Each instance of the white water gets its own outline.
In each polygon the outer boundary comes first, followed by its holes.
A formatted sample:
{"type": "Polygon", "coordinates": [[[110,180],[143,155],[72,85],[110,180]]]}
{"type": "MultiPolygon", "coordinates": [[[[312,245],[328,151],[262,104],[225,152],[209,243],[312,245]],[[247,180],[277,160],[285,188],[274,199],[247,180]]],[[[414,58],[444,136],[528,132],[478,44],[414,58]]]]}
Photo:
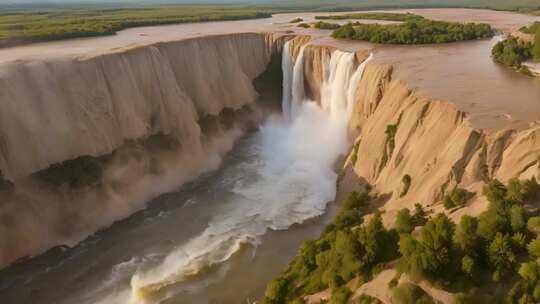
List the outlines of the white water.
{"type": "MultiPolygon", "coordinates": [[[[355,68],[354,54],[335,51],[326,64],[321,105],[305,100],[303,67],[304,63],[304,47],[300,52],[295,64],[286,43],[283,54],[289,58],[283,58],[284,82],[283,112],[285,117],[271,117],[256,134],[252,160],[245,162],[230,175],[236,181],[232,190],[232,198],[220,198],[224,207],[210,221],[204,231],[168,254],[158,266],[145,271],[139,270],[131,279],[131,303],[144,303],[156,301],[155,294],[167,286],[181,282],[209,267],[227,260],[245,244],[257,245],[259,240],[269,229],[284,230],[295,224],[324,213],[327,203],[335,198],[335,184],[337,176],[334,170],[334,162],[347,151],[348,143],[346,132],[354,95],[366,63],[355,68]]],[[[121,297],[125,300],[126,292],[120,292],[121,297]]],[[[107,303],[116,303],[109,298],[107,303]]]]}

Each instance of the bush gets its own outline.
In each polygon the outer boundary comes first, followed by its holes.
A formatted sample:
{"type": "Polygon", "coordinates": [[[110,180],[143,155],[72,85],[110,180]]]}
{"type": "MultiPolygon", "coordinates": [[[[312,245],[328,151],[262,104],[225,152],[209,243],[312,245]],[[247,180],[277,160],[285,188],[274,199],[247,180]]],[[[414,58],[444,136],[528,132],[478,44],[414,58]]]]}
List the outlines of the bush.
{"type": "Polygon", "coordinates": [[[296,18],[290,21],[290,23],[297,23],[305,21],[301,18],[299,17],[297,18],[296,18]]]}
{"type": "Polygon", "coordinates": [[[414,228],[412,221],[412,217],[411,217],[409,209],[405,208],[402,209],[397,212],[395,227],[395,228],[398,233],[411,233],[414,228]]]}
{"type": "Polygon", "coordinates": [[[340,27],[340,25],[338,24],[329,23],[321,21],[320,21],[314,24],[314,26],[315,28],[320,29],[330,30],[334,30],[340,27]]]}
{"type": "Polygon", "coordinates": [[[512,270],[516,262],[516,253],[513,251],[510,237],[508,235],[497,232],[494,239],[491,243],[488,248],[488,256],[490,263],[495,270],[493,278],[494,278],[494,281],[498,281],[505,275],[512,270]]]}
{"type": "Polygon", "coordinates": [[[285,304],[288,291],[289,280],[282,277],[278,277],[271,282],[266,290],[265,297],[263,301],[264,304],[285,304]]]}
{"type": "Polygon", "coordinates": [[[339,288],[332,291],[332,294],[330,299],[329,304],[347,304],[348,300],[352,294],[351,290],[347,287],[343,286],[339,288]]]}
{"type": "Polygon", "coordinates": [[[455,207],[463,207],[467,202],[474,194],[467,191],[467,190],[460,188],[456,187],[453,189],[443,197],[443,202],[445,209],[451,209],[455,207]]]}
{"type": "Polygon", "coordinates": [[[305,23],[302,23],[298,24],[298,27],[305,28],[310,28],[311,26],[309,24],[305,23]]]}
{"type": "Polygon", "coordinates": [[[531,232],[535,234],[540,234],[540,216],[536,216],[528,219],[527,224],[527,229],[531,232]]]}
{"type": "Polygon", "coordinates": [[[400,285],[392,290],[392,302],[402,304],[415,304],[419,303],[426,304],[430,303],[435,304],[434,300],[420,287],[411,283],[405,283],[400,285]]]}
{"type": "Polygon", "coordinates": [[[464,214],[460,220],[460,222],[456,229],[454,236],[454,242],[456,246],[464,255],[468,255],[472,257],[477,257],[480,245],[480,240],[477,234],[478,220],[475,218],[464,214]]]}
{"type": "Polygon", "coordinates": [[[469,256],[464,256],[462,259],[461,269],[463,272],[464,273],[469,276],[472,276],[474,270],[475,264],[474,259],[473,259],[469,256]]]}
{"type": "Polygon", "coordinates": [[[538,237],[532,241],[527,245],[527,249],[530,255],[536,258],[540,257],[540,237],[538,237]]]}
{"type": "Polygon", "coordinates": [[[376,298],[370,296],[365,294],[362,294],[361,296],[357,298],[355,303],[358,304],[382,304],[382,302],[376,298]]]}
{"type": "Polygon", "coordinates": [[[61,163],[51,165],[51,166],[44,170],[37,172],[32,176],[36,179],[55,188],[59,188],[64,185],[70,186],[68,188],[75,189],[93,185],[101,181],[103,172],[102,165],[98,159],[90,156],[82,156],[73,160],[68,160],[61,163]]]}
{"type": "Polygon", "coordinates": [[[403,185],[403,189],[400,195],[400,197],[404,197],[408,192],[411,184],[412,179],[410,175],[407,174],[403,176],[402,181],[403,185]]]}

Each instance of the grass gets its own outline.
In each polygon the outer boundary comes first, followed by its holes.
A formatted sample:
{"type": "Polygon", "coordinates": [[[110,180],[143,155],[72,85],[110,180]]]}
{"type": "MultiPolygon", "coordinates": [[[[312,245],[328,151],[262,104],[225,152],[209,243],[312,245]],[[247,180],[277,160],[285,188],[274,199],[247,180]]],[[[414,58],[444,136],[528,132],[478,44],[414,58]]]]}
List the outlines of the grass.
{"type": "Polygon", "coordinates": [[[247,19],[270,17],[271,14],[251,8],[236,6],[225,7],[203,6],[163,6],[159,7],[88,9],[84,8],[64,9],[26,10],[17,10],[0,13],[0,47],[5,47],[35,42],[66,39],[78,37],[85,37],[111,35],[122,29],[140,26],[159,25],[195,22],[217,21],[247,19]]]}

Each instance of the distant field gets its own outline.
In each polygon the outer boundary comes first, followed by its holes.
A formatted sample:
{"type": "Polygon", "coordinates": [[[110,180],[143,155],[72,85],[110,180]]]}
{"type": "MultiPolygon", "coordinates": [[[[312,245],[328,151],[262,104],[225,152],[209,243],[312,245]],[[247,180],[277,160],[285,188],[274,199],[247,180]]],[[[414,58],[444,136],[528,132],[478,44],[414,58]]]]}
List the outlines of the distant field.
{"type": "Polygon", "coordinates": [[[247,19],[270,17],[270,14],[251,8],[237,7],[233,6],[227,7],[193,6],[166,6],[168,7],[145,8],[121,8],[97,9],[33,9],[15,10],[0,14],[0,47],[4,47],[43,41],[66,39],[70,38],[109,35],[113,34],[120,30],[132,27],[141,26],[197,22],[247,19]]]}
{"type": "MultiPolygon", "coordinates": [[[[461,7],[484,8],[524,12],[530,14],[540,14],[540,0],[373,0],[339,0],[335,1],[321,0],[258,0],[256,5],[245,4],[227,5],[176,5],[160,6],[150,1],[117,0],[112,4],[78,4],[65,5],[53,4],[20,4],[14,5],[0,4],[0,47],[5,47],[36,42],[94,36],[111,35],[122,29],[139,26],[157,25],[196,22],[248,19],[270,17],[271,13],[302,11],[343,11],[377,9],[461,7]]],[[[173,4],[175,0],[167,0],[173,4]]]]}

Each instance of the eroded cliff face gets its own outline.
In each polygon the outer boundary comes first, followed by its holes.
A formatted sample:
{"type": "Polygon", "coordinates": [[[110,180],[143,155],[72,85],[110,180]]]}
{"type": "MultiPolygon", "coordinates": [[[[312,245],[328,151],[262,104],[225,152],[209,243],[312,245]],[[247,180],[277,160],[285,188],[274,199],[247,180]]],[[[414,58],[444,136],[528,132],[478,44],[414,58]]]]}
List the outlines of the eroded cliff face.
{"type": "Polygon", "coordinates": [[[405,207],[412,208],[416,202],[442,211],[440,202],[445,192],[457,186],[475,191],[479,194],[473,202],[452,216],[456,218],[463,214],[475,215],[484,210],[486,204],[480,194],[481,185],[490,179],[497,178],[504,182],[513,177],[524,179],[539,176],[538,159],[540,155],[540,143],[537,138],[540,128],[534,124],[524,130],[508,130],[488,131],[473,128],[467,118],[467,114],[458,110],[453,104],[417,96],[403,81],[392,79],[392,67],[380,64],[371,64],[367,68],[356,95],[357,100],[350,126],[351,133],[356,138],[353,153],[357,162],[348,164],[354,174],[373,184],[379,193],[387,197],[383,208],[389,212],[385,217],[388,225],[393,224],[393,212],[405,207]],[[402,177],[409,174],[412,181],[410,188],[406,195],[399,197],[403,188],[402,177]]]}
{"type": "Polygon", "coordinates": [[[264,117],[256,86],[265,87],[269,77],[266,71],[279,57],[285,38],[276,34],[247,34],[205,37],[124,50],[96,57],[59,60],[47,62],[21,62],[0,66],[0,172],[15,183],[15,191],[0,191],[0,268],[20,257],[38,254],[53,246],[76,243],[95,231],[144,207],[148,200],[218,166],[222,155],[230,150],[235,140],[264,117]],[[67,175],[72,180],[64,184],[67,175]],[[74,172],[84,177],[73,177],[74,172]]]}
{"type": "Polygon", "coordinates": [[[126,50],[91,58],[86,58],[22,63],[18,62],[1,68],[0,77],[0,100],[2,107],[0,114],[0,169],[7,176],[13,178],[24,176],[45,168],[51,164],[85,155],[97,156],[109,153],[122,145],[124,141],[142,138],[158,133],[171,134],[187,146],[196,146],[200,133],[196,120],[207,115],[217,115],[225,108],[238,109],[255,101],[257,94],[252,84],[253,79],[264,71],[276,47],[277,36],[261,34],[237,34],[205,37],[126,50]]]}
{"type": "MultiPolygon", "coordinates": [[[[417,202],[433,213],[446,212],[456,222],[465,214],[475,216],[486,210],[488,203],[481,193],[482,186],[491,179],[498,179],[506,183],[511,178],[527,179],[540,176],[540,126],[534,122],[524,129],[483,130],[472,127],[467,113],[460,111],[451,103],[420,96],[410,89],[404,81],[393,78],[393,66],[369,62],[354,94],[355,102],[349,125],[349,133],[353,145],[339,181],[336,201],[341,201],[348,192],[358,190],[363,183],[370,183],[379,197],[372,205],[373,209],[384,210],[382,217],[386,227],[393,227],[398,209],[406,208],[413,209],[417,202]],[[443,195],[457,186],[477,194],[463,208],[448,213],[442,206],[443,195]],[[404,193],[403,178],[407,174],[411,179],[410,189],[404,193]]],[[[320,94],[325,72],[324,63],[336,49],[308,44],[303,51],[305,90],[307,96],[317,101],[321,99],[320,94]]],[[[389,269],[384,271],[372,281],[360,286],[352,298],[358,297],[363,293],[377,297],[385,303],[391,303],[389,298],[388,283],[394,276],[394,270],[389,269]]],[[[420,286],[437,300],[446,303],[453,303],[453,294],[432,287],[424,281],[420,286]]],[[[319,303],[321,299],[328,298],[330,292],[325,291],[305,298],[308,303],[319,303]]],[[[367,53],[356,53],[356,65],[363,61],[367,53]]],[[[299,49],[308,42],[300,41],[294,48],[299,49]]]]}
{"type": "MultiPolygon", "coordinates": [[[[393,66],[377,63],[368,63],[354,95],[354,107],[349,126],[349,134],[354,144],[344,169],[344,176],[338,186],[344,188],[341,192],[354,191],[360,182],[367,182],[373,185],[384,201],[382,208],[387,211],[383,217],[389,226],[393,225],[395,211],[407,207],[412,208],[416,202],[442,212],[441,200],[445,192],[457,186],[480,193],[482,184],[489,179],[497,178],[504,182],[515,177],[523,179],[540,176],[539,158],[540,154],[540,126],[532,124],[526,129],[483,130],[473,128],[466,113],[458,110],[452,103],[419,96],[402,80],[393,79],[393,66]],[[402,178],[408,174],[413,182],[405,196],[400,197],[403,187],[402,178]]],[[[325,64],[336,48],[310,44],[305,38],[296,38],[292,46],[296,55],[304,45],[304,72],[306,96],[319,102],[325,64]]],[[[488,205],[478,194],[470,204],[452,215],[456,219],[463,214],[477,215],[488,205]]],[[[356,55],[356,64],[362,63],[369,54],[359,51],[356,55]]]]}

